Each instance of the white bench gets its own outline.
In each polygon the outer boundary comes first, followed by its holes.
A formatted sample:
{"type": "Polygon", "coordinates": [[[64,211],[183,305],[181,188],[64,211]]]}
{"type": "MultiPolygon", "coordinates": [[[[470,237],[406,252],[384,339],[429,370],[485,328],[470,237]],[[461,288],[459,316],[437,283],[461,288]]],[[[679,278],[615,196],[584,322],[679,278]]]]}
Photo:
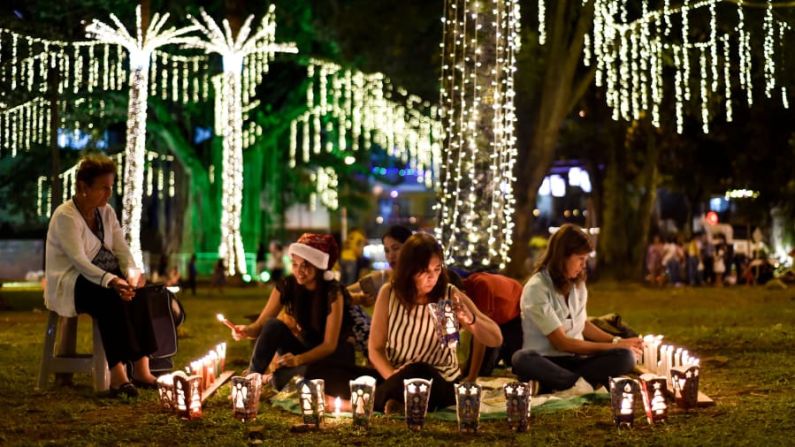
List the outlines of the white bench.
{"type": "Polygon", "coordinates": [[[96,320],[92,321],[93,331],[93,354],[74,354],[76,342],[77,317],[61,317],[55,312],[49,311],[45,335],[43,353],[38,377],[37,388],[42,389],[46,388],[50,374],[69,373],[90,373],[93,377],[94,390],[98,392],[105,391],[109,388],[110,376],[99,330],[96,320]],[[58,332],[60,334],[61,352],[72,352],[68,354],[58,354],[54,353],[55,344],[58,332]]]}

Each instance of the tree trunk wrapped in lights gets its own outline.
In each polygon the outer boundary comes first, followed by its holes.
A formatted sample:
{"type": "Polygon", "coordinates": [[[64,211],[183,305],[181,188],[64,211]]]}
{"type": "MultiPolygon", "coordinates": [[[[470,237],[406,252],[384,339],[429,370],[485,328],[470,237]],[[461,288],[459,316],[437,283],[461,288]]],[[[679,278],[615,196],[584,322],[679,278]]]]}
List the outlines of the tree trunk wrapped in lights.
{"type": "Polygon", "coordinates": [[[271,5],[256,32],[251,36],[253,16],[249,16],[234,37],[229,21],[223,20],[223,29],[202,9],[201,14],[202,21],[189,17],[204,36],[190,39],[186,46],[203,49],[208,53],[216,53],[222,55],[224,71],[220,91],[215,92],[220,101],[216,101],[216,129],[223,137],[224,150],[222,171],[223,187],[221,226],[221,239],[218,255],[226,261],[226,274],[247,273],[244,248],[240,228],[242,209],[244,138],[248,138],[243,129],[244,99],[247,103],[254,85],[261,80],[263,72],[267,70],[267,63],[276,52],[298,52],[293,44],[275,44],[275,7],[271,5]],[[257,69],[246,68],[244,62],[253,55],[257,69]]]}
{"type": "Polygon", "coordinates": [[[514,211],[513,170],[516,156],[514,90],[515,55],[519,46],[519,5],[517,0],[448,0],[445,8],[440,101],[442,119],[446,135],[437,213],[439,222],[437,233],[445,248],[447,262],[457,263],[469,268],[479,265],[494,265],[503,268],[507,262],[513,228],[512,216],[514,211]]]}
{"type": "Polygon", "coordinates": [[[130,88],[127,119],[125,181],[122,216],[122,226],[132,254],[137,265],[143,266],[140,240],[140,221],[143,198],[145,155],[146,121],[148,89],[148,74],[151,56],[154,50],[163,45],[180,43],[184,41],[180,36],[193,31],[196,27],[185,27],[177,29],[173,27],[162,30],[170,14],[160,15],[155,13],[144,35],[141,9],[139,5],[136,9],[136,32],[134,38],[114,14],[109,15],[116,28],[96,20],[86,27],[87,35],[101,41],[119,45],[128,50],[131,70],[129,81],[130,88]]]}

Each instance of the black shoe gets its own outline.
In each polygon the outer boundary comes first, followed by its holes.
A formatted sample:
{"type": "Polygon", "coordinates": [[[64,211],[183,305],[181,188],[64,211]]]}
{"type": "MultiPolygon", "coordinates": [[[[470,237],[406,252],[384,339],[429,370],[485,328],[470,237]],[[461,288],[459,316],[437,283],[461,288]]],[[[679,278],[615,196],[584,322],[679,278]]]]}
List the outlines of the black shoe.
{"type": "Polygon", "coordinates": [[[134,385],[130,382],[126,382],[117,388],[110,388],[109,393],[109,397],[114,398],[124,397],[129,398],[133,398],[138,397],[138,391],[134,385]]]}
{"type": "Polygon", "coordinates": [[[157,382],[147,382],[132,378],[132,383],[135,387],[143,389],[155,390],[159,388],[158,387],[157,382]]]}

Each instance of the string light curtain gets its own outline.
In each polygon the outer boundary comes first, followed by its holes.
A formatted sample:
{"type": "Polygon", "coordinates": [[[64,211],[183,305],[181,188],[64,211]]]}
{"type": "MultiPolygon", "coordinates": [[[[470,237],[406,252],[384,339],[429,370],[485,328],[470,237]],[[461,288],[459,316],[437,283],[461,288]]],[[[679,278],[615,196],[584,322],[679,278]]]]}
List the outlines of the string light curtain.
{"type": "MultiPolygon", "coordinates": [[[[400,87],[395,88],[389,78],[380,73],[364,73],[356,70],[346,69],[334,63],[313,59],[306,68],[310,82],[307,90],[306,111],[291,122],[290,131],[289,162],[292,168],[299,162],[308,164],[317,154],[334,152],[341,157],[351,156],[360,150],[368,151],[375,145],[382,147],[389,155],[417,170],[418,176],[427,187],[432,187],[437,175],[441,145],[444,133],[441,122],[436,117],[438,112],[436,107],[400,87]]],[[[331,210],[338,209],[337,176],[327,168],[313,171],[312,179],[317,191],[309,205],[316,206],[315,198],[319,198],[322,205],[331,210]]]]}
{"type": "Polygon", "coordinates": [[[51,96],[58,95],[59,121],[56,126],[62,129],[71,128],[77,132],[84,128],[93,128],[93,123],[82,123],[77,120],[68,122],[67,103],[89,116],[104,117],[105,101],[101,98],[91,98],[92,93],[122,89],[124,73],[123,64],[124,56],[118,46],[99,42],[87,41],[70,42],[38,38],[0,28],[0,81],[14,93],[13,98],[0,97],[0,157],[7,155],[15,158],[19,151],[29,151],[35,144],[46,145],[52,141],[51,111],[51,96]]]}
{"type": "Polygon", "coordinates": [[[445,247],[446,262],[471,267],[478,265],[497,265],[502,269],[507,264],[514,224],[512,220],[515,204],[513,185],[516,154],[515,126],[516,122],[514,79],[516,56],[520,43],[520,10],[518,0],[446,0],[443,26],[441,92],[441,118],[446,134],[443,153],[439,196],[437,206],[438,225],[436,235],[445,247]]]}
{"type": "Polygon", "coordinates": [[[778,82],[776,75],[784,67],[775,60],[781,56],[785,39],[792,27],[772,14],[777,4],[771,0],[752,2],[741,0],[661,0],[640,2],[638,13],[636,4],[620,0],[593,0],[595,8],[593,35],[586,35],[583,57],[585,65],[596,64],[595,85],[606,88],[606,102],[613,111],[613,119],[636,120],[644,113],[650,113],[652,122],[657,128],[661,125],[660,107],[665,95],[663,65],[673,60],[674,78],[675,123],[678,134],[683,132],[684,118],[688,106],[699,106],[702,132],[708,133],[710,122],[714,117],[709,104],[719,102],[725,103],[725,118],[728,123],[733,120],[732,89],[735,72],[748,105],[753,105],[755,88],[752,73],[751,29],[746,14],[763,14],[761,33],[764,37],[762,47],[765,97],[772,98],[777,92],[784,107],[789,107],[787,86],[778,82]],[[690,29],[693,17],[707,17],[708,31],[699,34],[690,29]],[[719,23],[728,28],[726,24],[736,23],[727,33],[718,28],[719,23]],[[748,8],[750,2],[756,8],[748,8]]]}
{"type": "Polygon", "coordinates": [[[140,237],[140,231],[144,178],[147,101],[149,82],[148,76],[151,57],[154,50],[159,47],[170,44],[184,43],[182,36],[194,30],[196,27],[164,28],[169,15],[154,14],[145,34],[142,25],[141,8],[139,4],[136,8],[136,25],[133,37],[114,14],[109,15],[115,27],[95,19],[86,28],[88,37],[107,43],[112,43],[124,48],[129,54],[129,98],[125,153],[126,159],[124,178],[125,182],[122,212],[122,226],[132,254],[137,265],[143,265],[140,237]]]}
{"type": "Polygon", "coordinates": [[[216,130],[223,138],[221,242],[219,248],[219,257],[226,261],[227,274],[246,273],[245,253],[240,230],[242,209],[243,173],[243,143],[250,143],[251,135],[244,133],[244,110],[250,109],[250,99],[268,64],[276,52],[298,53],[295,44],[275,44],[275,7],[271,5],[256,31],[252,33],[251,22],[255,16],[249,16],[234,37],[228,20],[222,21],[223,29],[202,9],[200,19],[189,16],[196,29],[200,30],[201,36],[188,38],[185,47],[201,49],[208,53],[217,53],[223,57],[223,74],[216,86],[216,130]]]}

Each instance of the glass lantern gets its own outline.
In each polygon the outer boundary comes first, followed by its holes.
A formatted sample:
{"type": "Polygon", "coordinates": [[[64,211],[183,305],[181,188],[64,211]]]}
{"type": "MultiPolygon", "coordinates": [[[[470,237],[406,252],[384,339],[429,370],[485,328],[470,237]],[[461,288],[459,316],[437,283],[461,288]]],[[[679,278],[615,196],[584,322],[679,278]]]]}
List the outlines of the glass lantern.
{"type": "Polygon", "coordinates": [[[350,400],[351,404],[353,425],[356,428],[368,429],[369,425],[369,421],[373,411],[374,397],[376,383],[376,379],[370,376],[362,376],[349,382],[350,386],[351,396],[350,400]]]}
{"type": "Polygon", "coordinates": [[[649,424],[654,424],[664,422],[667,418],[668,412],[668,408],[665,396],[667,385],[666,377],[649,374],[643,374],[640,378],[640,382],[644,405],[649,424]]]}
{"type": "Polygon", "coordinates": [[[625,377],[610,378],[610,383],[611,405],[615,424],[619,427],[632,427],[635,415],[634,412],[635,398],[639,391],[640,386],[636,380],[625,377]]]}
{"type": "Polygon", "coordinates": [[[420,431],[424,425],[432,383],[432,380],[427,380],[418,378],[412,379],[404,379],[404,390],[405,416],[408,427],[414,431],[420,431]]]}
{"type": "Polygon", "coordinates": [[[305,425],[313,426],[320,429],[324,416],[325,404],[324,379],[315,379],[313,380],[302,380],[299,384],[299,395],[303,420],[305,425]]]}
{"type": "Polygon", "coordinates": [[[456,409],[459,431],[467,433],[473,433],[477,432],[479,424],[481,396],[482,394],[482,386],[475,383],[464,383],[455,385],[456,405],[456,409]]]}
{"type": "Polygon", "coordinates": [[[677,367],[671,369],[671,378],[674,390],[675,399],[678,406],[684,409],[688,409],[696,407],[698,402],[698,395],[700,368],[698,365],[692,365],[688,367],[677,367]]]}
{"type": "Polygon", "coordinates": [[[455,306],[452,300],[447,299],[443,299],[435,303],[430,303],[429,307],[434,320],[436,332],[441,344],[452,349],[456,349],[460,339],[459,328],[459,323],[455,311],[455,306]]]}
{"type": "Polygon", "coordinates": [[[174,381],[176,401],[176,409],[177,415],[184,419],[191,420],[201,418],[202,414],[202,403],[201,399],[202,389],[202,376],[194,375],[186,377],[182,374],[177,373],[173,375],[174,381]]]}
{"type": "Polygon", "coordinates": [[[231,390],[233,417],[244,422],[256,419],[259,407],[262,379],[260,373],[252,373],[244,377],[242,376],[235,376],[231,378],[231,382],[232,392],[231,390]]]}
{"type": "Polygon", "coordinates": [[[532,387],[532,382],[523,383],[521,382],[513,382],[503,386],[506,400],[506,411],[508,424],[511,429],[516,432],[526,432],[529,424],[529,417],[531,409],[532,387]]]}

